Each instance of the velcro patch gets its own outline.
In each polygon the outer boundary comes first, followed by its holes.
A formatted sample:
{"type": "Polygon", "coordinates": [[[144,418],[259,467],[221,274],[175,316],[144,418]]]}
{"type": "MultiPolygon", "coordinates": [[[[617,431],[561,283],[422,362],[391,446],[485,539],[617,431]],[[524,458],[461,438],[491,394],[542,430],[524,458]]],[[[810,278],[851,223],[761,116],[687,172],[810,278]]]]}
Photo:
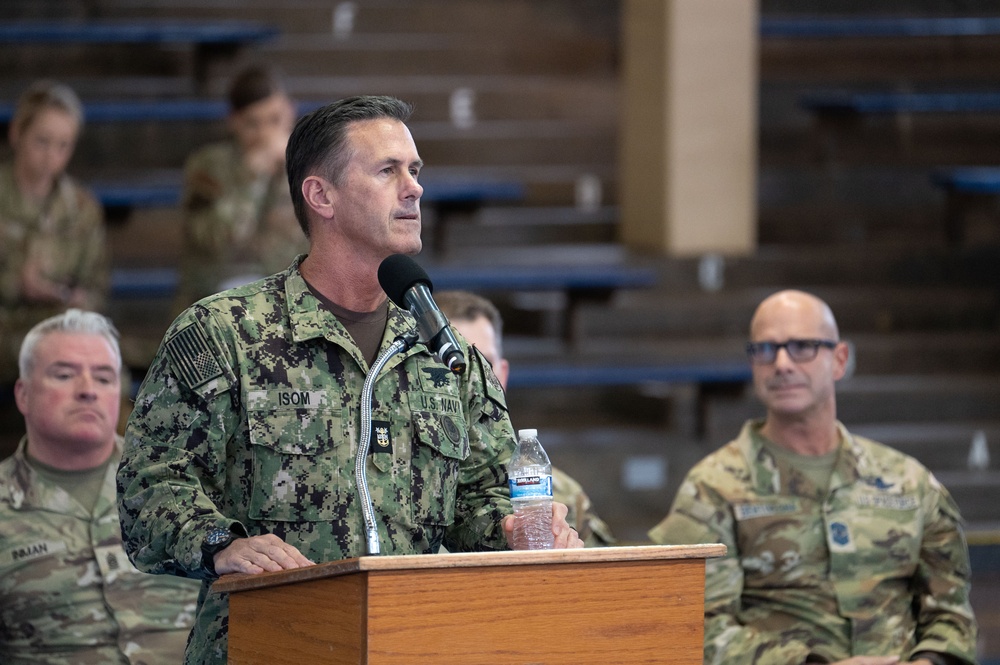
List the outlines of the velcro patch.
{"type": "Polygon", "coordinates": [[[165,344],[165,348],[171,359],[178,378],[190,388],[195,389],[224,374],[221,367],[212,353],[205,333],[197,323],[193,322],[179,331],[169,340],[165,344]]]}
{"type": "Polygon", "coordinates": [[[763,517],[771,517],[795,513],[799,510],[798,502],[793,501],[777,503],[743,503],[734,505],[734,513],[737,521],[763,517]]]}
{"type": "Polygon", "coordinates": [[[879,494],[861,494],[856,497],[856,503],[860,506],[891,510],[906,511],[914,510],[919,506],[919,502],[915,496],[909,495],[879,494]]]}
{"type": "Polygon", "coordinates": [[[66,550],[66,544],[62,541],[37,541],[37,542],[16,546],[0,554],[0,560],[6,565],[24,562],[35,559],[46,557],[66,550]]]}
{"type": "Polygon", "coordinates": [[[842,553],[851,553],[856,551],[856,545],[851,533],[850,527],[846,522],[831,522],[828,527],[828,546],[831,552],[842,553]]]}
{"type": "Polygon", "coordinates": [[[372,421],[372,425],[371,440],[369,450],[369,454],[382,453],[392,453],[392,442],[390,428],[390,423],[387,421],[372,421]]]}

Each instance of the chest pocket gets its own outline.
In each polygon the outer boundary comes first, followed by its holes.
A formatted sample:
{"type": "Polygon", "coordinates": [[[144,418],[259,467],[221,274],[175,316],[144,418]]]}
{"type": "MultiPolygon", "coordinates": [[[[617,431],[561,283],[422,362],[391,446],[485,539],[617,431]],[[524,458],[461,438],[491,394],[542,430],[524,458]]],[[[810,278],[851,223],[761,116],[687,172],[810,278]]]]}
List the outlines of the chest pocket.
{"type": "Polygon", "coordinates": [[[825,571],[826,550],[819,504],[815,501],[800,497],[779,496],[775,497],[758,497],[753,501],[734,505],[733,511],[737,526],[736,536],[747,587],[784,587],[816,584],[825,571]]]}
{"type": "MultiPolygon", "coordinates": [[[[910,575],[918,563],[923,532],[923,512],[916,494],[872,490],[865,488],[854,490],[842,498],[845,503],[843,514],[850,514],[850,520],[842,518],[844,538],[850,538],[852,546],[841,552],[843,566],[862,566],[874,575],[910,575]]],[[[831,550],[837,551],[837,545],[831,544],[831,550]]]]}
{"type": "Polygon", "coordinates": [[[470,450],[466,425],[460,413],[446,415],[425,411],[414,411],[412,415],[414,431],[412,446],[410,490],[413,522],[417,524],[449,525],[454,521],[461,462],[469,456],[470,450]]]}
{"type": "Polygon", "coordinates": [[[279,391],[252,391],[248,397],[248,424],[252,454],[253,475],[248,508],[248,515],[254,519],[281,521],[320,521],[332,519],[341,496],[341,475],[351,472],[351,444],[346,432],[342,409],[330,405],[326,392],[279,391]]]}

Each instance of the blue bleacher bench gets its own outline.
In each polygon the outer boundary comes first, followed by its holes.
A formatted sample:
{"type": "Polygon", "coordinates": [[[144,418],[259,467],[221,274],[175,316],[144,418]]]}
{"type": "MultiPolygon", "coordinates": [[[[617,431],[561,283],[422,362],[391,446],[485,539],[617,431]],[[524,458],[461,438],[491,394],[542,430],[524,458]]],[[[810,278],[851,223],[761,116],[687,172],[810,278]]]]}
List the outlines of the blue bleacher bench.
{"type": "Polygon", "coordinates": [[[987,36],[1000,35],[1000,17],[930,17],[908,16],[834,16],[801,15],[797,16],[762,16],[759,27],[761,36],[765,38],[820,39],[847,38],[893,38],[987,36]]]}
{"type": "Polygon", "coordinates": [[[943,167],[935,170],[932,174],[932,182],[948,191],[976,194],[1000,194],[1000,166],[957,166],[955,167],[943,167]]]}
{"type": "Polygon", "coordinates": [[[509,384],[511,388],[528,388],[637,385],[644,383],[744,383],[752,379],[751,370],[746,362],[732,363],[727,362],[675,363],[654,363],[639,365],[610,364],[606,365],[532,364],[522,363],[510,373],[509,384]]]}
{"type": "MultiPolygon", "coordinates": [[[[137,208],[150,208],[179,206],[182,193],[182,172],[162,173],[148,179],[129,182],[94,182],[89,185],[94,194],[106,209],[126,211],[137,208]]],[[[424,191],[420,201],[433,206],[460,205],[481,205],[490,201],[520,201],[526,196],[526,186],[522,182],[502,179],[462,180],[430,180],[422,183],[424,191]]]]}
{"type": "Polygon", "coordinates": [[[612,388],[650,384],[692,385],[698,388],[694,410],[696,435],[702,436],[706,430],[704,400],[709,386],[743,386],[752,380],[751,369],[746,361],[710,361],[686,362],[652,360],[642,364],[537,364],[521,362],[509,373],[508,386],[514,390],[530,389],[603,387],[612,388]]]}
{"type": "Polygon", "coordinates": [[[979,91],[969,92],[871,92],[825,91],[804,95],[800,100],[800,106],[807,110],[823,113],[887,114],[908,113],[988,113],[1000,111],[1000,92],[979,91]]]}
{"type": "Polygon", "coordinates": [[[156,208],[178,206],[180,203],[182,187],[179,183],[144,183],[130,184],[98,183],[91,186],[93,193],[106,210],[117,210],[126,211],[136,208],[156,208]]]}
{"type": "MultiPolygon", "coordinates": [[[[141,122],[146,121],[159,122],[182,121],[218,121],[224,119],[229,111],[228,105],[225,101],[190,98],[186,99],[140,100],[124,100],[89,102],[83,102],[85,123],[141,122]]],[[[16,105],[12,103],[0,103],[0,124],[7,124],[12,120],[16,105]]],[[[318,108],[322,103],[309,101],[298,103],[298,113],[302,115],[318,108]]]]}
{"type": "Polygon", "coordinates": [[[232,20],[194,21],[144,19],[140,20],[83,20],[79,21],[59,20],[28,20],[0,21],[0,43],[14,44],[129,43],[245,44],[264,41],[275,37],[279,32],[276,27],[256,22],[232,20]]]}
{"type": "Polygon", "coordinates": [[[1000,195],[1000,166],[956,166],[938,168],[931,173],[932,182],[943,189],[947,196],[947,209],[945,217],[946,239],[952,244],[959,244],[966,238],[966,228],[969,209],[978,202],[1000,195]]]}
{"type": "MultiPolygon", "coordinates": [[[[513,266],[448,266],[426,267],[435,289],[442,290],[459,289],[490,292],[559,291],[566,293],[566,305],[562,311],[561,336],[571,344],[575,342],[574,320],[578,309],[583,302],[605,299],[619,289],[651,288],[658,283],[658,275],[654,268],[622,265],[589,265],[513,266]]],[[[111,293],[114,299],[150,299],[171,297],[176,290],[180,278],[175,268],[148,268],[144,269],[117,269],[112,272],[111,293]]]]}
{"type": "Polygon", "coordinates": [[[579,265],[525,266],[448,266],[427,268],[436,290],[463,289],[482,291],[506,291],[585,290],[607,288],[619,289],[628,288],[648,288],[657,285],[658,277],[655,269],[618,264],[598,265],[579,265]]]}
{"type": "MultiPolygon", "coordinates": [[[[437,290],[463,289],[478,291],[584,291],[600,289],[649,288],[657,284],[658,276],[655,269],[614,264],[609,265],[527,266],[450,266],[428,267],[427,272],[437,290]]],[[[111,289],[114,298],[152,298],[172,295],[178,285],[178,272],[172,268],[143,268],[139,269],[115,269],[112,274],[111,289]]]]}
{"type": "Polygon", "coordinates": [[[231,56],[241,47],[266,41],[280,34],[277,27],[253,21],[228,20],[124,19],[120,20],[20,20],[0,21],[0,44],[29,45],[33,44],[47,46],[78,44],[104,45],[109,44],[188,44],[194,47],[193,77],[197,89],[204,91],[208,77],[209,62],[218,56],[231,56]]]}

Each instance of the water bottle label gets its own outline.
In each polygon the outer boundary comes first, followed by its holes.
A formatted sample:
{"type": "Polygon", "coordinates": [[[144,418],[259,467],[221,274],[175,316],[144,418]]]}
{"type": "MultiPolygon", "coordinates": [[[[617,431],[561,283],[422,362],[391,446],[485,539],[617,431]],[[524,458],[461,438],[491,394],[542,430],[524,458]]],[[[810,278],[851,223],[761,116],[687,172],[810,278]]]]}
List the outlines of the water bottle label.
{"type": "Polygon", "coordinates": [[[511,477],[509,480],[510,491],[512,499],[538,498],[551,498],[553,494],[552,487],[552,479],[551,475],[546,474],[544,475],[536,475],[516,477],[511,477]]]}

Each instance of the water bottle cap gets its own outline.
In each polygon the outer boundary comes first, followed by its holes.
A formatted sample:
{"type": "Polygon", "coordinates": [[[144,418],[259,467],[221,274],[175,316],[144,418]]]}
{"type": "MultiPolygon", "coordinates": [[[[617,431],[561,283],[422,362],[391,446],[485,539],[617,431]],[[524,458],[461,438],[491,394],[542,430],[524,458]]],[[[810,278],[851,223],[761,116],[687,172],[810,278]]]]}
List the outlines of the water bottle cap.
{"type": "Polygon", "coordinates": [[[519,439],[530,438],[537,438],[537,429],[519,429],[518,434],[519,439]]]}

